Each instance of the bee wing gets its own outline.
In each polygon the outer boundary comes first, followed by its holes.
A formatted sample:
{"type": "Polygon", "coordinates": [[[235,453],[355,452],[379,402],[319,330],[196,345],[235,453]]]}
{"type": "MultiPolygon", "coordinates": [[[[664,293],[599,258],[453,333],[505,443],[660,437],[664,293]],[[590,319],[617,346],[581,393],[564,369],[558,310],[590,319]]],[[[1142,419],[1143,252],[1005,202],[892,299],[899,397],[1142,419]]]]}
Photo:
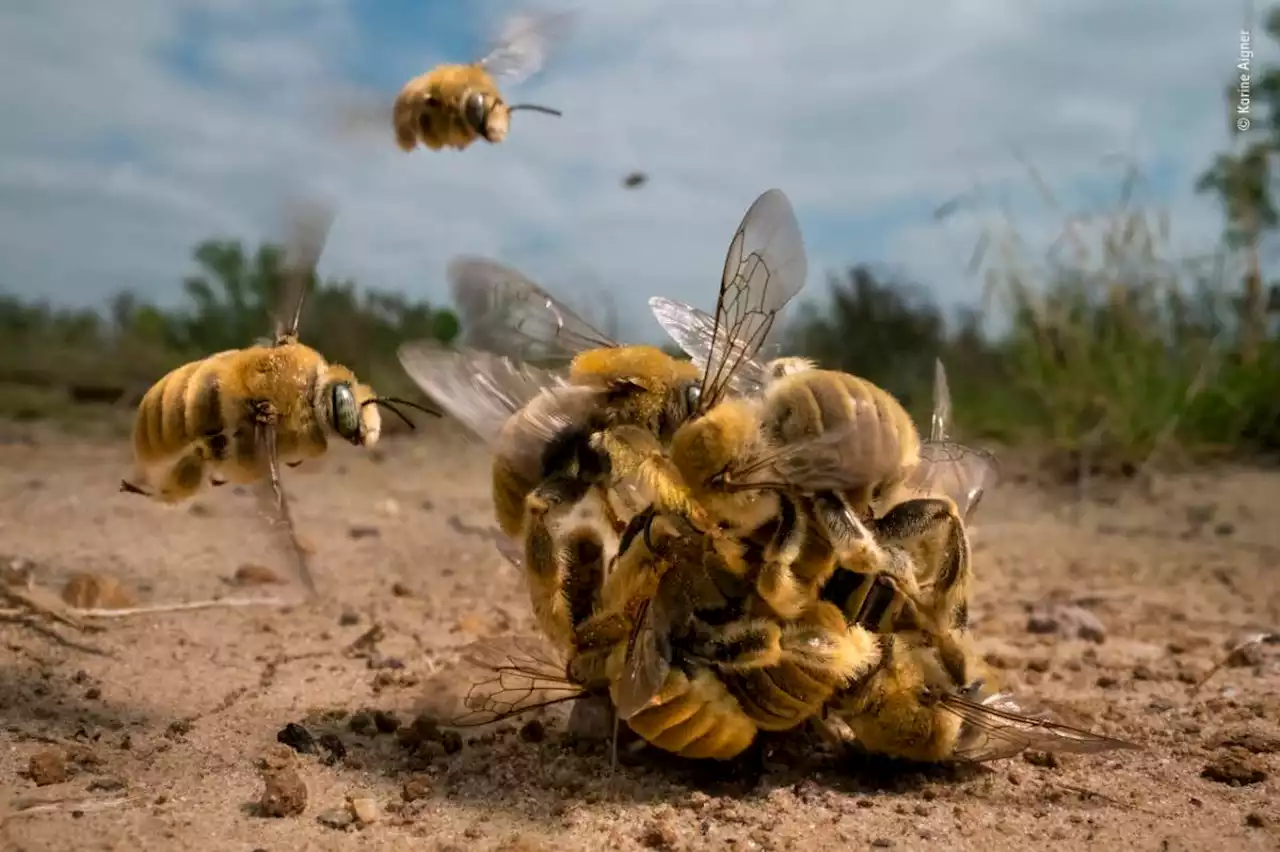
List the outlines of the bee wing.
{"type": "Polygon", "coordinates": [[[499,533],[495,537],[495,545],[500,554],[518,569],[523,568],[524,556],[523,548],[518,540],[499,533]]]}
{"type": "Polygon", "coordinates": [[[777,315],[803,287],[807,276],[807,263],[802,236],[789,200],[781,190],[771,189],[762,194],[749,208],[735,234],[727,252],[715,315],[715,321],[700,393],[700,408],[705,411],[719,401],[737,370],[759,352],[773,334],[777,315]]]}
{"type": "Polygon", "coordinates": [[[953,500],[962,519],[967,521],[974,512],[984,493],[997,483],[999,468],[995,456],[990,452],[969,447],[950,441],[922,443],[920,452],[921,462],[908,476],[903,486],[919,496],[942,494],[953,500]]]}
{"type": "MultiPolygon", "coordinates": [[[[716,326],[715,318],[706,312],[679,301],[655,296],[648,301],[659,324],[705,375],[711,358],[716,326]]],[[[744,357],[729,378],[729,385],[735,392],[745,395],[758,395],[766,384],[767,373],[765,363],[755,358],[744,357]]]]}
{"type": "Polygon", "coordinates": [[[1066,725],[1055,720],[1048,710],[1025,703],[1008,693],[996,693],[979,702],[959,695],[949,694],[942,699],[941,705],[964,721],[953,757],[961,760],[980,762],[1010,757],[1028,749],[1038,749],[1051,752],[1094,753],[1118,749],[1140,749],[1136,744],[1066,725]]]}
{"type": "Polygon", "coordinates": [[[660,691],[670,671],[670,656],[666,647],[669,625],[661,606],[655,606],[651,600],[642,602],[633,631],[628,643],[626,663],[622,676],[615,685],[613,697],[618,717],[625,721],[644,709],[660,691]]]}
{"type": "Polygon", "coordinates": [[[488,724],[540,708],[576,699],[587,694],[580,686],[567,680],[564,658],[548,643],[539,637],[519,636],[500,636],[477,641],[461,649],[458,660],[437,671],[427,682],[422,709],[453,727],[470,727],[488,724]]]}
{"type": "Polygon", "coordinates": [[[948,440],[952,414],[951,397],[945,369],[940,358],[935,360],[934,397],[934,403],[931,418],[930,442],[942,442],[948,440]]]}
{"type": "Polygon", "coordinates": [[[315,199],[293,201],[288,217],[292,231],[286,242],[286,252],[283,261],[283,290],[280,298],[281,312],[277,319],[273,342],[276,346],[297,341],[300,320],[305,300],[335,217],[335,210],[315,199]]]}
{"type": "Polygon", "coordinates": [[[542,363],[564,361],[584,350],[618,345],[610,338],[517,270],[492,260],[471,256],[453,258],[446,270],[455,301],[460,310],[468,345],[527,362],[542,363]]]}
{"type": "Polygon", "coordinates": [[[478,63],[492,76],[507,84],[517,84],[542,69],[551,46],[565,36],[573,19],[573,13],[567,11],[540,16],[520,16],[509,19],[500,34],[497,46],[478,63]]]}
{"type": "MultiPolygon", "coordinates": [[[[466,348],[448,349],[433,340],[404,343],[396,353],[402,366],[415,383],[447,412],[491,446],[497,442],[503,426],[510,417],[542,393],[559,393],[567,397],[585,394],[587,390],[571,387],[560,375],[529,365],[516,363],[500,355],[466,348]]],[[[557,434],[569,423],[569,416],[563,407],[543,404],[529,416],[530,425],[547,438],[557,434]]]]}

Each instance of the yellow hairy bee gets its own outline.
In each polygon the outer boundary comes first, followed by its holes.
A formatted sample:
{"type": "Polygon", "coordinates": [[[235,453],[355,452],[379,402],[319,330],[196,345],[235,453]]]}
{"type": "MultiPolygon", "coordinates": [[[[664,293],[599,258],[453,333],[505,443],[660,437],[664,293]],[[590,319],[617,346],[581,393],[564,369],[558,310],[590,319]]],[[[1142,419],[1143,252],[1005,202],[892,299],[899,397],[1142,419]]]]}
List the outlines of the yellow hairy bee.
{"type": "Polygon", "coordinates": [[[300,577],[312,595],[315,589],[305,555],[297,540],[280,478],[279,462],[294,467],[325,452],[331,435],[357,446],[371,447],[379,439],[381,420],[376,406],[384,406],[414,426],[395,406],[402,404],[438,416],[436,412],[404,400],[379,397],[344,366],[327,362],[319,352],[298,341],[298,327],[309,281],[324,244],[333,216],[325,210],[298,219],[299,232],[291,244],[297,255],[286,277],[286,303],[292,302],[289,323],[279,323],[271,343],[221,352],[171,370],[145,393],[137,410],[133,432],[135,481],[123,480],[119,490],[174,504],[195,495],[208,477],[210,484],[270,482],[276,508],[292,542],[300,577]]]}
{"type": "Polygon", "coordinates": [[[1133,743],[1063,724],[1048,711],[1008,692],[987,692],[981,680],[959,687],[936,656],[936,650],[919,644],[910,633],[881,636],[880,664],[871,676],[836,695],[828,705],[826,718],[815,723],[830,738],[855,745],[859,750],[901,759],[929,763],[955,761],[980,762],[1009,757],[1028,749],[1073,753],[1097,753],[1111,750],[1141,748],[1133,743]]]}
{"type": "MultiPolygon", "coordinates": [[[[478,258],[461,258],[450,264],[449,275],[472,347],[449,351],[431,344],[407,344],[398,355],[407,373],[446,410],[494,447],[493,490],[497,519],[505,535],[525,540],[525,564],[536,614],[549,635],[571,644],[572,626],[564,616],[563,587],[571,571],[558,556],[548,516],[595,493],[614,535],[626,525],[612,505],[617,484],[640,481],[657,494],[661,503],[690,518],[710,535],[717,535],[698,505],[687,500],[663,450],[683,422],[712,409],[726,394],[736,363],[755,352],[731,351],[702,370],[650,346],[619,346],[516,270],[478,258]],[[567,376],[542,365],[564,360],[572,357],[567,376]]],[[[739,226],[726,256],[717,321],[738,338],[751,339],[766,335],[777,313],[802,286],[806,272],[802,241],[791,206],[782,192],[770,189],[753,202],[739,226]]]]}
{"type": "Polygon", "coordinates": [[[570,20],[568,12],[539,18],[517,18],[509,22],[497,47],[483,59],[471,64],[440,66],[405,83],[394,104],[393,120],[396,142],[403,151],[412,151],[419,143],[434,151],[444,148],[465,149],[478,139],[497,144],[507,137],[511,112],[529,110],[560,116],[560,111],[532,104],[507,104],[498,88],[498,82],[513,85],[536,73],[542,66],[551,40],[570,20]]]}

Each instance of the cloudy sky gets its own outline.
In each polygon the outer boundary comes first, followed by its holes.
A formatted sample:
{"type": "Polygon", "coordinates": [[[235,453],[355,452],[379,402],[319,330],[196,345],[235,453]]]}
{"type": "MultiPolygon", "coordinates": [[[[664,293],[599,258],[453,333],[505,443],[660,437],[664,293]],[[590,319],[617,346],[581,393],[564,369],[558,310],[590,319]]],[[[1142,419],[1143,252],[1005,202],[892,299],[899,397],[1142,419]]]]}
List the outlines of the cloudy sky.
{"type": "Polygon", "coordinates": [[[321,272],[445,300],[444,265],[456,253],[480,253],[508,262],[577,303],[611,290],[631,335],[656,335],[643,301],[656,292],[711,306],[728,239],[751,201],[766,188],[781,187],[794,203],[809,251],[811,294],[822,294],[825,271],[854,262],[884,263],[930,286],[945,303],[971,301],[979,286],[963,272],[982,219],[979,212],[939,226],[932,212],[949,199],[982,186],[981,204],[1011,203],[1032,235],[1052,238],[1055,213],[1036,201],[1016,151],[1034,163],[1070,209],[1105,204],[1118,183],[1117,155],[1143,167],[1148,200],[1171,208],[1178,247],[1192,253],[1212,246],[1221,223],[1214,203],[1193,195],[1192,180],[1229,140],[1223,89],[1236,61],[1243,11],[1236,3],[1205,0],[932,0],[904,5],[782,0],[621,0],[583,5],[573,30],[543,72],[508,93],[509,98],[559,106],[564,118],[517,113],[508,141],[461,151],[401,153],[389,131],[354,138],[333,132],[333,111],[357,90],[378,93],[388,108],[401,83],[438,62],[478,59],[515,5],[509,0],[108,0],[14,0],[0,11],[0,290],[67,303],[97,303],[126,286],[168,305],[178,303],[193,244],[216,233],[256,241],[281,234],[280,201],[294,191],[318,192],[339,205],[321,272]],[[635,192],[622,189],[621,178],[636,168],[650,173],[650,183],[635,192]]]}

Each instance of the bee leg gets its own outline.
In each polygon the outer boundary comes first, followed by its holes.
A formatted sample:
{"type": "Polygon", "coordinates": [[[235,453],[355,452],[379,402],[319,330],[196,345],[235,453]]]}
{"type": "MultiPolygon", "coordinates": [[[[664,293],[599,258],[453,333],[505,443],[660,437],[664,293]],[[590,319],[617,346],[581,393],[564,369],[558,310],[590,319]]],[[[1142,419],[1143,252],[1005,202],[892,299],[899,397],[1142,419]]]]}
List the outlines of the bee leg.
{"type": "Polygon", "coordinates": [[[318,594],[310,568],[306,551],[299,540],[281,479],[278,453],[275,408],[268,402],[260,400],[252,403],[255,422],[253,433],[253,444],[263,459],[275,504],[274,508],[279,522],[286,532],[295,564],[295,570],[309,597],[316,598],[318,594]]]}
{"type": "Polygon", "coordinates": [[[558,507],[576,502],[584,497],[588,487],[581,480],[567,476],[553,476],[543,481],[526,497],[525,544],[524,560],[531,601],[535,615],[543,631],[561,647],[571,647],[573,640],[573,626],[570,620],[564,586],[561,558],[547,516],[558,507]]]}
{"type": "Polygon", "coordinates": [[[877,537],[882,541],[894,542],[909,552],[916,566],[933,573],[932,609],[935,618],[946,628],[966,629],[968,625],[968,605],[971,588],[971,554],[963,523],[950,501],[930,498],[906,500],[874,522],[877,537]]]}
{"type": "Polygon", "coordinates": [[[686,517],[705,534],[719,538],[719,531],[700,504],[693,498],[678,471],[651,433],[637,427],[617,426],[592,434],[591,446],[607,455],[617,475],[635,477],[652,497],[654,505],[662,511],[686,517]]]}
{"type": "Polygon", "coordinates": [[[713,626],[695,618],[691,626],[693,635],[687,646],[690,655],[725,671],[738,672],[765,668],[777,664],[781,658],[781,627],[771,619],[744,619],[721,626],[713,626]]]}
{"type": "Polygon", "coordinates": [[[757,593],[782,619],[797,617],[809,601],[808,589],[804,587],[791,569],[801,552],[808,532],[804,518],[793,501],[785,497],[779,501],[780,510],[778,526],[773,538],[764,551],[764,559],[756,585],[757,593]]]}
{"type": "Polygon", "coordinates": [[[152,496],[151,492],[128,481],[122,479],[118,490],[122,493],[129,493],[148,497],[152,496]]]}
{"type": "Polygon", "coordinates": [[[561,593],[566,602],[568,620],[575,630],[589,618],[598,607],[605,569],[603,541],[597,530],[589,526],[583,526],[570,532],[565,543],[562,556],[564,579],[561,593]]]}

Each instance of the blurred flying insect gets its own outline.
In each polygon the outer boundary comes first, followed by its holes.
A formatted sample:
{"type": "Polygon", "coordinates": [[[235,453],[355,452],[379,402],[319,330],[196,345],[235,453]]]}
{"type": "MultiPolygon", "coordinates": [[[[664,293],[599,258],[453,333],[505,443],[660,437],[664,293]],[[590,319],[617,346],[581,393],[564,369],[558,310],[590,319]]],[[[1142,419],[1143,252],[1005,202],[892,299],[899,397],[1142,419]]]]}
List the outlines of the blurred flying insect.
{"type": "Polygon", "coordinates": [[[508,22],[497,46],[489,55],[475,63],[459,65],[442,65],[407,82],[395,100],[393,118],[396,141],[401,149],[409,153],[420,143],[433,151],[444,148],[465,149],[478,139],[493,143],[503,142],[509,132],[510,113],[525,109],[560,117],[561,111],[533,104],[506,104],[497,84],[515,85],[537,72],[544,64],[549,47],[570,22],[572,14],[565,12],[547,16],[514,18],[508,22]]]}
{"type": "Polygon", "coordinates": [[[184,501],[199,491],[207,476],[211,485],[269,483],[275,512],[288,533],[299,577],[311,596],[316,592],[304,549],[298,541],[280,477],[280,462],[293,467],[325,453],[330,437],[338,437],[356,446],[372,447],[379,439],[381,423],[378,406],[387,408],[413,427],[413,423],[395,406],[404,405],[439,417],[439,413],[402,399],[378,397],[346,367],[327,362],[319,352],[298,341],[298,327],[308,288],[334,216],[329,210],[312,206],[296,214],[285,280],[283,304],[288,305],[288,321],[278,321],[273,339],[243,349],[223,351],[173,369],[146,391],[137,410],[133,432],[135,471],[133,481],[123,480],[119,490],[171,504],[184,501]]]}
{"type": "MultiPolygon", "coordinates": [[[[596,492],[614,536],[627,524],[611,506],[619,483],[641,483],[662,507],[689,518],[708,535],[718,535],[699,505],[690,502],[663,449],[681,424],[714,408],[726,396],[737,364],[755,354],[751,345],[726,350],[702,370],[650,346],[619,346],[517,271],[476,257],[454,260],[449,271],[470,344],[484,350],[462,349],[452,352],[427,343],[402,346],[399,357],[407,373],[435,400],[494,447],[493,490],[497,519],[505,535],[523,539],[535,611],[548,634],[568,642],[573,630],[565,618],[549,614],[560,610],[567,570],[559,562],[547,516],[596,492]],[[571,357],[567,375],[552,369],[571,357]]],[[[769,190],[756,199],[738,227],[726,257],[716,321],[739,340],[764,340],[778,312],[802,287],[806,272],[803,244],[790,204],[781,190],[769,190]]]]}

